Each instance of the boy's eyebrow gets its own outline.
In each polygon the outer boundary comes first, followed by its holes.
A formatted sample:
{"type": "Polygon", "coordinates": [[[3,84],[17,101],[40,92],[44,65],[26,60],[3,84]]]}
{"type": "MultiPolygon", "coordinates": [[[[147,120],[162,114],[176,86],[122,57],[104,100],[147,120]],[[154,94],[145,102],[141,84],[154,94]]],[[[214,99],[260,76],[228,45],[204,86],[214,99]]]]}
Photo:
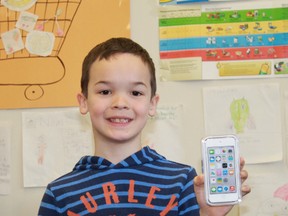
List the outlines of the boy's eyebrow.
{"type": "Polygon", "coordinates": [[[148,86],[143,82],[139,81],[137,82],[131,82],[135,85],[142,85],[146,87],[148,86]]]}
{"type": "MultiPolygon", "coordinates": [[[[104,81],[99,81],[94,84],[94,85],[103,84],[107,85],[112,84],[114,83],[110,81],[108,81],[102,80],[104,81]]],[[[142,85],[146,87],[148,86],[143,82],[141,81],[136,81],[134,82],[130,82],[134,85],[137,86],[138,85],[142,85]]]]}

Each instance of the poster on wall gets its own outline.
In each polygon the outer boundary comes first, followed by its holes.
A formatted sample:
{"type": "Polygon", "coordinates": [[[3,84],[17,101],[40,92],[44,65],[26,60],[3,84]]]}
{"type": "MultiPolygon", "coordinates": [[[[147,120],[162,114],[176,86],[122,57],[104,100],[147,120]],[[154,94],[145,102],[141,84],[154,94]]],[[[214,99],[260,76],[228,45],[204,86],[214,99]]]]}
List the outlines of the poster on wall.
{"type": "Polygon", "coordinates": [[[11,147],[12,127],[12,123],[10,122],[5,122],[1,121],[0,124],[0,195],[6,195],[10,194],[11,190],[11,168],[12,170],[11,161],[11,147]]]}
{"type": "Polygon", "coordinates": [[[143,146],[147,145],[154,149],[166,157],[173,161],[182,162],[185,158],[185,148],[180,143],[184,143],[183,136],[184,138],[183,130],[181,130],[181,126],[184,120],[183,111],[184,107],[180,104],[166,104],[164,105],[159,105],[157,108],[157,114],[149,119],[144,129],[142,134],[142,138],[143,146]],[[169,134],[169,136],[166,135],[169,134]]]}
{"type": "Polygon", "coordinates": [[[209,2],[224,1],[236,1],[234,0],[159,0],[159,2],[161,6],[170,5],[174,5],[189,4],[194,3],[205,2],[209,2]]]}
{"type": "Polygon", "coordinates": [[[35,112],[31,111],[27,112],[23,112],[22,117],[23,139],[23,175],[24,187],[45,187],[48,183],[62,175],[71,171],[75,165],[82,156],[93,154],[93,138],[90,121],[79,113],[78,109],[75,108],[63,111],[43,112],[35,112]]]}
{"type": "Polygon", "coordinates": [[[245,168],[249,173],[249,177],[246,183],[252,188],[252,192],[244,198],[242,203],[240,203],[239,210],[239,215],[244,216],[284,216],[288,215],[288,170],[286,165],[282,162],[259,164],[249,165],[245,168]],[[277,178],[274,177],[277,176],[277,178]]]}
{"type": "Polygon", "coordinates": [[[222,2],[197,5],[182,6],[160,7],[159,18],[159,39],[161,80],[200,80],[250,78],[288,77],[288,11],[288,6],[286,0],[281,0],[271,1],[263,0],[260,5],[257,1],[252,1],[248,4],[244,4],[239,1],[235,2],[222,2]]]}
{"type": "Polygon", "coordinates": [[[72,0],[74,1],[60,0],[51,1],[43,0],[1,0],[0,9],[0,85],[0,97],[5,103],[0,103],[0,109],[54,107],[65,107],[77,105],[76,95],[80,90],[81,65],[84,58],[89,51],[98,43],[108,38],[117,36],[130,37],[130,0],[109,1],[101,0],[96,1],[92,0],[72,0]],[[93,13],[87,13],[87,11],[93,11],[93,13]],[[113,28],[107,28],[107,26],[113,26],[113,28]]]}
{"type": "Polygon", "coordinates": [[[205,133],[208,135],[213,135],[234,134],[239,138],[240,144],[240,154],[245,156],[246,163],[251,164],[265,163],[279,161],[283,160],[282,134],[279,84],[275,83],[269,84],[245,85],[239,85],[220,87],[206,87],[203,90],[205,133]]]}

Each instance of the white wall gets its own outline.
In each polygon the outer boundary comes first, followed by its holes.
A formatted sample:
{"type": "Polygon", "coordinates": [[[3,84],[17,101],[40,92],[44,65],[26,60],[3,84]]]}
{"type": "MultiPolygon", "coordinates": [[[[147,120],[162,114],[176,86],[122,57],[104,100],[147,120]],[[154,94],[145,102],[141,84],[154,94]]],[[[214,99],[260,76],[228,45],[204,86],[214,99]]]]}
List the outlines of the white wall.
{"type": "MultiPolygon", "coordinates": [[[[185,156],[181,162],[193,165],[200,171],[200,139],[205,136],[204,129],[203,107],[202,100],[202,88],[208,86],[243,84],[250,84],[275,82],[280,84],[282,97],[284,91],[288,91],[287,78],[278,79],[274,78],[272,79],[260,79],[213,81],[173,82],[158,82],[158,92],[160,95],[160,104],[183,104],[184,110],[185,120],[182,126],[185,135],[184,142],[180,144],[186,149],[185,156]]],[[[11,158],[11,193],[6,196],[0,195],[0,216],[27,216],[36,215],[40,201],[44,192],[44,188],[23,188],[22,153],[21,114],[23,110],[18,109],[16,110],[0,110],[0,121],[7,121],[12,122],[13,126],[12,135],[11,158]]],[[[158,9],[156,0],[131,0],[131,22],[132,38],[146,48],[153,58],[157,68],[159,64],[158,45],[158,34],[157,15],[158,9]]],[[[284,106],[282,111],[284,115],[284,106]]],[[[285,123],[283,118],[283,124],[285,123]]]]}

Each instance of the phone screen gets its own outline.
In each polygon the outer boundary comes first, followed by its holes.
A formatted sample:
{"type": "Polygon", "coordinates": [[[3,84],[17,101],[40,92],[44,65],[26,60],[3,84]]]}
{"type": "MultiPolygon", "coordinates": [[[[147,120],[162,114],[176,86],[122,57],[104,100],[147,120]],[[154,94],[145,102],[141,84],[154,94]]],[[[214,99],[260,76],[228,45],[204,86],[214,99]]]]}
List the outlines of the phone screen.
{"type": "Polygon", "coordinates": [[[236,193],[237,189],[235,169],[235,151],[234,146],[226,146],[224,147],[208,147],[207,152],[208,161],[209,183],[209,194],[223,194],[236,193]]]}

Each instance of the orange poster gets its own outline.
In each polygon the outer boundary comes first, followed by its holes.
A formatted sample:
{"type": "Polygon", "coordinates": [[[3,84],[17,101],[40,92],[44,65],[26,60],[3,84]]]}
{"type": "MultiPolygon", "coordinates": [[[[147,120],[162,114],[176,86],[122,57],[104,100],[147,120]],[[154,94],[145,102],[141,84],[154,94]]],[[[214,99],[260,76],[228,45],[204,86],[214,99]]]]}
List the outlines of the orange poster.
{"type": "Polygon", "coordinates": [[[103,41],[111,37],[130,37],[130,0],[124,0],[48,0],[12,1],[2,1],[0,7],[0,109],[30,108],[51,107],[64,107],[77,105],[76,95],[80,90],[80,82],[82,62],[87,53],[98,43],[103,41]]]}

